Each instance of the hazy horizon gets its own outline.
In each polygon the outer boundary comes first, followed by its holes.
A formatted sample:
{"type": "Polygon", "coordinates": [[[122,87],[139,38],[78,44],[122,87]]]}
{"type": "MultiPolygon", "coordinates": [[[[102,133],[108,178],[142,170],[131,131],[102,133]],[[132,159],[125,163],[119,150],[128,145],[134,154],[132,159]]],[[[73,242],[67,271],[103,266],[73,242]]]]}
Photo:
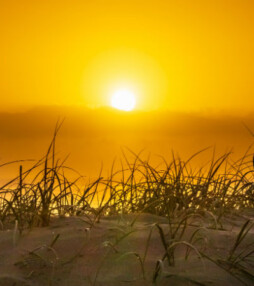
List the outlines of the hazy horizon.
{"type": "MultiPolygon", "coordinates": [[[[172,155],[172,150],[185,160],[196,152],[207,147],[212,147],[197,159],[196,163],[201,165],[210,161],[213,147],[215,147],[217,156],[232,150],[234,158],[239,158],[253,142],[253,138],[244,126],[243,121],[250,129],[254,130],[254,114],[244,116],[229,116],[224,114],[216,115],[204,115],[196,113],[188,113],[178,112],[172,113],[164,111],[144,112],[137,111],[130,113],[104,108],[93,110],[87,108],[63,107],[44,107],[31,108],[30,110],[21,112],[13,113],[0,112],[0,164],[14,160],[29,159],[39,159],[44,155],[51,140],[56,122],[63,119],[65,120],[57,138],[57,146],[58,156],[62,159],[69,154],[67,165],[75,169],[85,176],[94,177],[98,174],[102,163],[105,172],[109,171],[114,158],[120,160],[122,149],[128,153],[127,147],[137,153],[144,149],[143,156],[147,157],[150,152],[154,162],[160,162],[158,154],[168,160],[172,155]]],[[[18,170],[14,165],[0,169],[5,178],[14,174],[18,170]]]]}

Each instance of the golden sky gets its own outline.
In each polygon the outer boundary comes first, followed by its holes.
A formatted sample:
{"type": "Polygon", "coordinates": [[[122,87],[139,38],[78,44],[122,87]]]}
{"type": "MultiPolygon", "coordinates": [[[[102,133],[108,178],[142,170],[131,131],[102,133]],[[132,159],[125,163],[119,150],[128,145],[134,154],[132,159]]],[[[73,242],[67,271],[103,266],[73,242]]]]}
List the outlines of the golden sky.
{"type": "Polygon", "coordinates": [[[38,105],[82,105],[95,108],[108,105],[112,94],[117,88],[127,88],[134,92],[137,98],[137,108],[146,110],[160,108],[179,111],[240,110],[244,112],[252,111],[254,104],[254,59],[253,55],[254,47],[254,0],[111,0],[15,0],[2,0],[0,10],[0,30],[1,34],[0,57],[0,86],[1,106],[38,105]]]}

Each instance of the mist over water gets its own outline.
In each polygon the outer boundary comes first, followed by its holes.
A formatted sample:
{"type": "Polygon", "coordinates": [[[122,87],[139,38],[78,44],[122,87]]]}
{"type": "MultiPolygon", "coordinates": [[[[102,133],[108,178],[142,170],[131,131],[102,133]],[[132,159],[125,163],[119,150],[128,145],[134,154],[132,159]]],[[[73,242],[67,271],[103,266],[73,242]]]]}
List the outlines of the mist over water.
{"type": "MultiPolygon", "coordinates": [[[[116,159],[115,168],[121,168],[120,160],[123,150],[131,161],[133,156],[128,148],[137,154],[142,150],[141,157],[146,160],[151,154],[150,161],[156,165],[162,162],[161,155],[169,162],[172,157],[172,150],[184,160],[186,160],[197,151],[207,147],[212,147],[198,156],[193,162],[194,167],[200,167],[205,164],[211,159],[214,148],[218,156],[232,150],[232,159],[239,159],[253,142],[253,139],[241,122],[245,122],[250,128],[254,130],[254,115],[248,115],[244,117],[219,114],[213,116],[190,113],[175,113],[163,111],[145,112],[124,112],[108,109],[100,109],[92,110],[81,108],[51,107],[39,107],[25,112],[13,113],[0,113],[0,164],[14,160],[29,159],[38,160],[44,155],[51,140],[56,122],[65,119],[57,138],[57,157],[63,159],[69,155],[66,165],[75,169],[88,178],[97,177],[102,166],[104,175],[109,173],[112,163],[116,159]]],[[[7,180],[18,174],[18,164],[0,168],[1,181],[7,180]]]]}

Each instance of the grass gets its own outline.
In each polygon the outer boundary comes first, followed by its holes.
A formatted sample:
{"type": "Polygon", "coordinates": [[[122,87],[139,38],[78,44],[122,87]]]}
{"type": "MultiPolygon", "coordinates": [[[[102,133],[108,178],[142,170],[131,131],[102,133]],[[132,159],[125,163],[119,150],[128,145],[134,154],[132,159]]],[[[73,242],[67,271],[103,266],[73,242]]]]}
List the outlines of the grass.
{"type": "MultiPolygon", "coordinates": [[[[118,252],[118,244],[135,231],[135,224],[139,215],[144,212],[160,216],[166,217],[168,222],[166,230],[157,223],[151,227],[145,245],[145,252],[142,254],[134,251],[121,253],[120,260],[130,255],[138,259],[143,279],[147,279],[145,263],[152,234],[157,229],[160,238],[160,242],[164,249],[160,260],[156,261],[152,280],[156,285],[158,278],[162,275],[165,259],[170,267],[175,267],[176,247],[186,247],[185,259],[189,257],[190,253],[194,252],[201,260],[208,259],[225,269],[225,262],[231,266],[226,269],[234,276],[236,267],[244,275],[253,278],[252,274],[246,270],[245,263],[253,263],[254,247],[253,243],[242,249],[241,245],[254,225],[248,219],[238,234],[226,260],[222,264],[218,259],[210,257],[197,246],[201,241],[205,242],[205,237],[199,234],[210,226],[198,226],[187,239],[186,230],[191,224],[194,218],[204,222],[209,218],[212,222],[211,227],[216,230],[223,229],[223,218],[228,213],[254,207],[254,192],[253,173],[254,169],[252,157],[248,152],[236,162],[231,161],[230,152],[216,158],[214,154],[208,166],[197,170],[192,169],[191,161],[206,149],[196,153],[187,160],[183,161],[172,153],[171,161],[162,160],[163,165],[156,167],[151,164],[149,160],[144,160],[141,153],[137,154],[130,150],[123,152],[122,169],[115,171],[113,164],[109,178],[102,178],[101,172],[96,180],[84,186],[80,183],[82,177],[78,174],[76,179],[70,180],[66,174],[73,170],[65,165],[66,160],[59,160],[56,156],[56,138],[62,123],[57,123],[53,137],[45,156],[26,171],[20,164],[18,176],[0,187],[0,225],[3,230],[12,224],[14,229],[13,240],[13,245],[17,245],[18,231],[21,236],[24,229],[39,226],[44,227],[49,225],[52,217],[77,216],[87,225],[87,237],[90,237],[90,229],[104,216],[133,213],[137,215],[130,224],[129,232],[124,232],[112,242],[107,241],[108,251],[118,252]]],[[[47,248],[57,257],[53,247],[58,241],[58,235],[47,248]]],[[[29,255],[41,258],[38,253],[39,249],[29,251],[29,255]]],[[[199,285],[204,285],[187,277],[182,277],[183,280],[199,285]]],[[[166,277],[170,278],[178,275],[166,273],[166,277]]],[[[23,161],[9,162],[19,164],[23,161]]],[[[96,285],[96,277],[92,285],[96,285]]],[[[241,284],[247,285],[240,279],[241,284]]]]}
{"type": "Polygon", "coordinates": [[[20,165],[20,173],[18,177],[10,181],[0,188],[0,219],[2,227],[9,220],[18,221],[19,228],[37,226],[48,226],[52,215],[67,216],[85,214],[94,215],[95,222],[101,215],[119,213],[133,213],[143,211],[158,215],[165,216],[170,220],[183,211],[186,213],[190,210],[197,210],[215,213],[218,221],[227,210],[247,208],[253,208],[254,202],[253,198],[254,186],[252,182],[253,170],[247,155],[238,162],[230,162],[228,153],[215,160],[212,160],[208,171],[199,170],[195,172],[188,166],[189,161],[184,162],[174,157],[172,162],[165,164],[165,168],[159,170],[136,155],[133,163],[127,162],[127,168],[112,173],[109,179],[99,178],[82,189],[78,183],[81,177],[73,181],[69,181],[65,174],[67,168],[64,163],[55,159],[55,138],[57,131],[45,157],[37,162],[33,167],[25,171],[20,165]],[[223,174],[219,173],[219,169],[224,167],[223,174]],[[27,179],[33,174],[34,178],[27,179]],[[224,166],[226,159],[228,166],[224,166]]]}

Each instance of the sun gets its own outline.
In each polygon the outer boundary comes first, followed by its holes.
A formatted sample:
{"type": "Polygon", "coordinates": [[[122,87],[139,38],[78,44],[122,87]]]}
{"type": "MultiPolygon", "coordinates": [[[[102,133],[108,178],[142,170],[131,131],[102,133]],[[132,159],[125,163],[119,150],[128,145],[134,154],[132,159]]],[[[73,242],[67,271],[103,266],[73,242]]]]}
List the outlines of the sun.
{"type": "Polygon", "coordinates": [[[136,105],[136,99],[134,94],[130,91],[125,89],[121,89],[116,91],[111,98],[111,106],[117,109],[125,111],[130,111],[134,109],[136,105]]]}

